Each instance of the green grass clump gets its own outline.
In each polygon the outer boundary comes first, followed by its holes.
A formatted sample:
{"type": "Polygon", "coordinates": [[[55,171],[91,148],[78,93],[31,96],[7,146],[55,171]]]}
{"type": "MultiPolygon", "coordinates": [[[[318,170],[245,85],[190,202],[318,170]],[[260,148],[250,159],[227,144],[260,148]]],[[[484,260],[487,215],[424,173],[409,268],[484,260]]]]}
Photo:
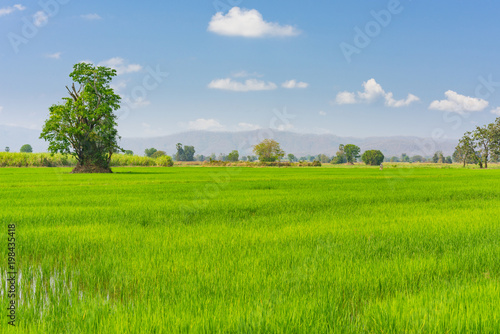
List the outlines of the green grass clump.
{"type": "MultiPolygon", "coordinates": [[[[0,168],[0,217],[4,231],[4,248],[6,253],[7,224],[17,223],[18,277],[18,333],[170,333],[174,332],[321,333],[500,333],[500,314],[497,310],[500,299],[500,229],[497,217],[500,213],[500,170],[391,168],[381,171],[377,168],[177,168],[113,168],[114,174],[69,174],[71,168],[31,169],[0,168]]],[[[7,305],[5,285],[6,263],[5,259],[0,268],[0,298],[2,305],[7,305]]],[[[6,318],[0,327],[6,333],[6,318]]]]}

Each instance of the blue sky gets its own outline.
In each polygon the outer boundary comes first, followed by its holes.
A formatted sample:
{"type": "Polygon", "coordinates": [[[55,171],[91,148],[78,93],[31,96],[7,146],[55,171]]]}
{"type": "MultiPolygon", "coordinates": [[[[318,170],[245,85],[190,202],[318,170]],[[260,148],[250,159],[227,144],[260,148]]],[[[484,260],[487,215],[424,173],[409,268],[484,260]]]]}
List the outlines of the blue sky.
{"type": "Polygon", "coordinates": [[[38,2],[0,0],[0,125],[41,129],[50,105],[60,102],[66,94],[64,86],[71,83],[68,76],[74,63],[85,61],[116,67],[120,74],[114,79],[114,87],[124,100],[119,122],[119,133],[124,137],[140,137],[164,135],[196,129],[235,131],[270,127],[304,133],[327,133],[355,137],[413,135],[424,137],[458,138],[466,131],[494,120],[500,113],[500,25],[498,19],[500,4],[494,1],[326,1],[255,1],[247,0],[171,1],[148,3],[113,1],[46,0],[38,2]],[[275,125],[276,112],[292,115],[286,123],[275,125]]]}

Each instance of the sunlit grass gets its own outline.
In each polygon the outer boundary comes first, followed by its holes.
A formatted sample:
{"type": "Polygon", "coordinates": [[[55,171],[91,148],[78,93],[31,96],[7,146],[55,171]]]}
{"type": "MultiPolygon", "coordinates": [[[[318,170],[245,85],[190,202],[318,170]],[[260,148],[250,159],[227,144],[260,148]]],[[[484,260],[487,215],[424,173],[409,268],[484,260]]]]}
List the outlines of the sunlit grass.
{"type": "MultiPolygon", "coordinates": [[[[70,175],[70,168],[32,169],[0,169],[0,215],[6,238],[8,224],[16,222],[19,271],[18,332],[35,333],[82,332],[91,333],[249,332],[346,333],[375,332],[494,333],[500,331],[499,301],[500,251],[500,170],[390,168],[381,171],[377,168],[114,168],[114,174],[70,175]]],[[[4,260],[0,268],[2,305],[6,305],[4,260]]],[[[6,328],[6,317],[0,328],[6,328]]]]}

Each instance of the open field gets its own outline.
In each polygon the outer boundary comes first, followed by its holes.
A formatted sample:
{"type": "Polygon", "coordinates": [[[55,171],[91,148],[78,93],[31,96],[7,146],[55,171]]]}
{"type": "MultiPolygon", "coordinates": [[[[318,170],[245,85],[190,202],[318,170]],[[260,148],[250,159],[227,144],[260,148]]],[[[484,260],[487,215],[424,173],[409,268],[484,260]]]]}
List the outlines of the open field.
{"type": "MultiPolygon", "coordinates": [[[[27,333],[168,333],[175,332],[390,333],[500,333],[500,223],[500,170],[416,168],[389,168],[381,171],[376,168],[137,168],[114,168],[114,174],[69,174],[71,168],[0,168],[0,200],[4,255],[7,251],[7,225],[15,222],[19,279],[18,332],[27,333]]],[[[6,307],[6,260],[1,261],[0,299],[6,307]]],[[[6,332],[7,318],[2,316],[1,330],[6,332]]]]}

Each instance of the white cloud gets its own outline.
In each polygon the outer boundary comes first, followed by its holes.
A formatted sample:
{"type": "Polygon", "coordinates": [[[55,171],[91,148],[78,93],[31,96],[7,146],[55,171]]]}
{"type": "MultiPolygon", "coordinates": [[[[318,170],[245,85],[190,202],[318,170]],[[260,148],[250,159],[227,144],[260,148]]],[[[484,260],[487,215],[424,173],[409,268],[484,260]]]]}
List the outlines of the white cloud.
{"type": "Polygon", "coordinates": [[[401,107],[410,105],[412,102],[416,102],[420,100],[418,97],[410,93],[406,99],[398,100],[393,99],[393,94],[394,93],[390,92],[385,95],[386,102],[386,106],[387,105],[391,107],[401,107]]]}
{"type": "Polygon", "coordinates": [[[81,19],[82,17],[83,19],[92,21],[93,20],[101,20],[102,18],[102,17],[95,13],[91,13],[93,14],[89,14],[81,15],[81,19]]]}
{"type": "MultiPolygon", "coordinates": [[[[500,116],[500,107],[498,107],[496,108],[491,110],[491,113],[495,115],[500,116]]],[[[0,113],[1,111],[1,106],[0,108],[0,113]]]]}
{"type": "Polygon", "coordinates": [[[0,17],[3,16],[10,14],[16,11],[22,11],[26,9],[26,7],[20,4],[15,4],[15,5],[8,7],[0,8],[0,17]]]}
{"type": "Polygon", "coordinates": [[[238,124],[238,130],[248,131],[260,129],[262,128],[258,125],[247,123],[241,122],[239,123],[238,124]]]}
{"type": "Polygon", "coordinates": [[[56,59],[60,59],[61,53],[62,52],[57,52],[53,54],[48,54],[47,53],[46,58],[56,59]]]}
{"type": "Polygon", "coordinates": [[[355,93],[351,92],[344,91],[337,94],[336,101],[337,104],[352,104],[365,102],[366,103],[371,103],[379,99],[383,98],[385,101],[385,105],[391,107],[401,107],[410,105],[412,103],[420,100],[418,97],[412,94],[408,94],[407,99],[395,100],[392,92],[386,92],[373,78],[363,83],[364,91],[355,93]]]}
{"type": "Polygon", "coordinates": [[[327,114],[327,113],[323,111],[319,111],[319,115],[324,116],[328,115],[327,114]]]}
{"type": "Polygon", "coordinates": [[[37,27],[41,27],[47,24],[49,18],[47,14],[43,11],[37,11],[33,16],[33,24],[37,27]]]}
{"type": "Polygon", "coordinates": [[[130,73],[138,72],[142,70],[142,66],[138,64],[126,64],[125,60],[119,57],[115,57],[110,59],[106,60],[103,61],[98,64],[100,66],[104,66],[112,68],[116,70],[118,75],[130,73]]]}
{"type": "Polygon", "coordinates": [[[204,130],[219,131],[224,130],[224,126],[214,119],[205,119],[201,118],[194,121],[189,121],[188,124],[188,129],[193,130],[204,130]]]}
{"type": "Polygon", "coordinates": [[[221,35],[230,36],[237,36],[253,38],[276,36],[295,36],[300,33],[297,29],[289,25],[283,26],[277,23],[273,23],[264,21],[262,14],[254,9],[250,10],[234,7],[225,15],[220,12],[216,13],[212,18],[209,24],[208,31],[221,35]]]}
{"type": "Polygon", "coordinates": [[[297,88],[301,88],[303,89],[308,87],[309,85],[308,83],[302,82],[298,82],[295,80],[289,80],[285,82],[282,85],[283,88],[292,89],[297,88]]]}
{"type": "Polygon", "coordinates": [[[337,104],[352,104],[356,103],[356,101],[355,94],[350,92],[345,91],[337,94],[336,101],[337,104]]]}
{"type": "Polygon", "coordinates": [[[489,103],[488,101],[482,99],[470,97],[462,95],[450,90],[445,92],[446,100],[438,100],[434,101],[430,104],[429,109],[445,111],[455,112],[459,114],[465,114],[468,112],[476,112],[481,111],[488,107],[489,103]]]}
{"type": "Polygon", "coordinates": [[[273,90],[277,88],[277,84],[270,82],[265,82],[260,80],[254,79],[249,79],[244,82],[233,81],[230,77],[225,79],[216,79],[209,83],[208,87],[212,89],[228,90],[232,91],[243,92],[256,91],[273,90]]]}
{"type": "Polygon", "coordinates": [[[1,114],[3,110],[3,106],[0,106],[0,112],[1,114]]]}

